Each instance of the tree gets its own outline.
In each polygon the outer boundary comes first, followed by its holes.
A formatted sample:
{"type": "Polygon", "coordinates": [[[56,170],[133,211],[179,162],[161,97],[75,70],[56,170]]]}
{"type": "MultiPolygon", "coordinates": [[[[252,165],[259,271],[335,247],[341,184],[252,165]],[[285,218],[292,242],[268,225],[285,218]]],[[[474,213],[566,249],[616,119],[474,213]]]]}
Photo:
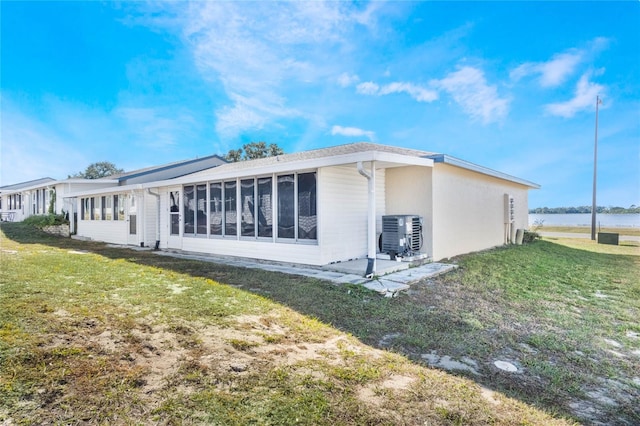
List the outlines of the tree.
{"type": "Polygon", "coordinates": [[[230,162],[235,162],[276,156],[284,154],[284,150],[274,143],[268,145],[263,141],[258,142],[251,142],[243,145],[243,147],[235,150],[231,149],[224,158],[230,162]]]}
{"type": "Polygon", "coordinates": [[[73,175],[70,175],[69,178],[99,179],[105,177],[124,172],[124,170],[116,167],[114,163],[108,162],[97,162],[91,164],[86,168],[84,172],[79,172],[73,175]]]}

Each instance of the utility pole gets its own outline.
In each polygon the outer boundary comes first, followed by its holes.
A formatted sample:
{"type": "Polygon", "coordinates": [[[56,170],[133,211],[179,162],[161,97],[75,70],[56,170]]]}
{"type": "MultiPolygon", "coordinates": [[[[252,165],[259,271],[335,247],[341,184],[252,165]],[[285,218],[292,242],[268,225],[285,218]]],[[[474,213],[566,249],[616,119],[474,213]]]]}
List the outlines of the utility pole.
{"type": "Polygon", "coordinates": [[[591,230],[591,240],[596,240],[596,193],[597,171],[597,155],[598,133],[598,112],[599,106],[602,102],[598,94],[596,102],[596,109],[595,132],[594,155],[593,189],[592,199],[591,230]]]}

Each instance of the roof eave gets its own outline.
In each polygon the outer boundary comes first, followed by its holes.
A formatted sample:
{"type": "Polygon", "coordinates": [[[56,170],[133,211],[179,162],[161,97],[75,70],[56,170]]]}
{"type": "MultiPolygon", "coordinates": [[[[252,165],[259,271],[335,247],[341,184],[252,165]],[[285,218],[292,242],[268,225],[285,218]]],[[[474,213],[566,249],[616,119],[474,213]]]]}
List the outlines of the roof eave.
{"type": "Polygon", "coordinates": [[[353,164],[360,162],[376,161],[382,163],[391,163],[399,165],[411,165],[429,167],[433,167],[434,162],[431,158],[413,156],[372,150],[347,154],[285,162],[249,168],[225,170],[218,167],[211,169],[210,175],[186,176],[182,178],[146,183],[141,185],[147,188],[151,188],[192,183],[212,179],[226,179],[247,176],[256,176],[277,173],[291,172],[297,170],[305,170],[326,167],[353,164]]]}
{"type": "Polygon", "coordinates": [[[493,177],[505,180],[522,185],[526,186],[532,189],[540,189],[540,185],[530,181],[520,178],[501,172],[482,166],[454,157],[444,154],[434,154],[427,157],[430,158],[436,163],[442,163],[447,164],[465,169],[493,177]]]}

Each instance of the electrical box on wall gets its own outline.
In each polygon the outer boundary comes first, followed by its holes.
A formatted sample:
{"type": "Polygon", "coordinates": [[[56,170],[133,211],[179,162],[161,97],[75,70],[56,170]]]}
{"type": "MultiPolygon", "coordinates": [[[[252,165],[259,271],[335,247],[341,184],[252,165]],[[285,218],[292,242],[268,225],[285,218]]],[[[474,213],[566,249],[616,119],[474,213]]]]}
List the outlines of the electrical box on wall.
{"type": "Polygon", "coordinates": [[[515,222],[515,205],[514,198],[509,194],[504,194],[504,223],[509,224],[515,222]]]}

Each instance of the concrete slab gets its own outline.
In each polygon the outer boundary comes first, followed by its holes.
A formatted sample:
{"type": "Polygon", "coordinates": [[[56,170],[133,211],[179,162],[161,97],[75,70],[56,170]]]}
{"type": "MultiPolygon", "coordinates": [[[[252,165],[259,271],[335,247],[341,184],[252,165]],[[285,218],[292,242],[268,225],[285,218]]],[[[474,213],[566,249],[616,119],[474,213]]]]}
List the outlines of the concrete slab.
{"type": "MultiPolygon", "coordinates": [[[[367,268],[368,259],[356,259],[343,262],[329,264],[322,266],[323,269],[338,272],[364,276],[367,268]]],[[[399,271],[409,269],[410,264],[406,262],[401,262],[381,259],[377,259],[376,264],[376,268],[377,270],[376,275],[380,276],[399,271]]]]}
{"type": "Polygon", "coordinates": [[[351,284],[362,285],[387,297],[393,297],[399,292],[409,289],[411,284],[424,279],[433,277],[456,268],[455,264],[431,263],[411,268],[409,263],[384,260],[378,260],[378,274],[376,279],[370,280],[363,277],[367,264],[367,259],[361,259],[318,267],[303,265],[264,262],[255,260],[175,251],[155,251],[154,254],[193,260],[203,261],[239,267],[258,269],[295,275],[299,275],[332,282],[338,284],[351,284]]]}
{"type": "Polygon", "coordinates": [[[431,278],[450,271],[456,268],[456,265],[439,263],[434,262],[391,274],[383,278],[405,284],[410,284],[427,278],[431,278]]]}

